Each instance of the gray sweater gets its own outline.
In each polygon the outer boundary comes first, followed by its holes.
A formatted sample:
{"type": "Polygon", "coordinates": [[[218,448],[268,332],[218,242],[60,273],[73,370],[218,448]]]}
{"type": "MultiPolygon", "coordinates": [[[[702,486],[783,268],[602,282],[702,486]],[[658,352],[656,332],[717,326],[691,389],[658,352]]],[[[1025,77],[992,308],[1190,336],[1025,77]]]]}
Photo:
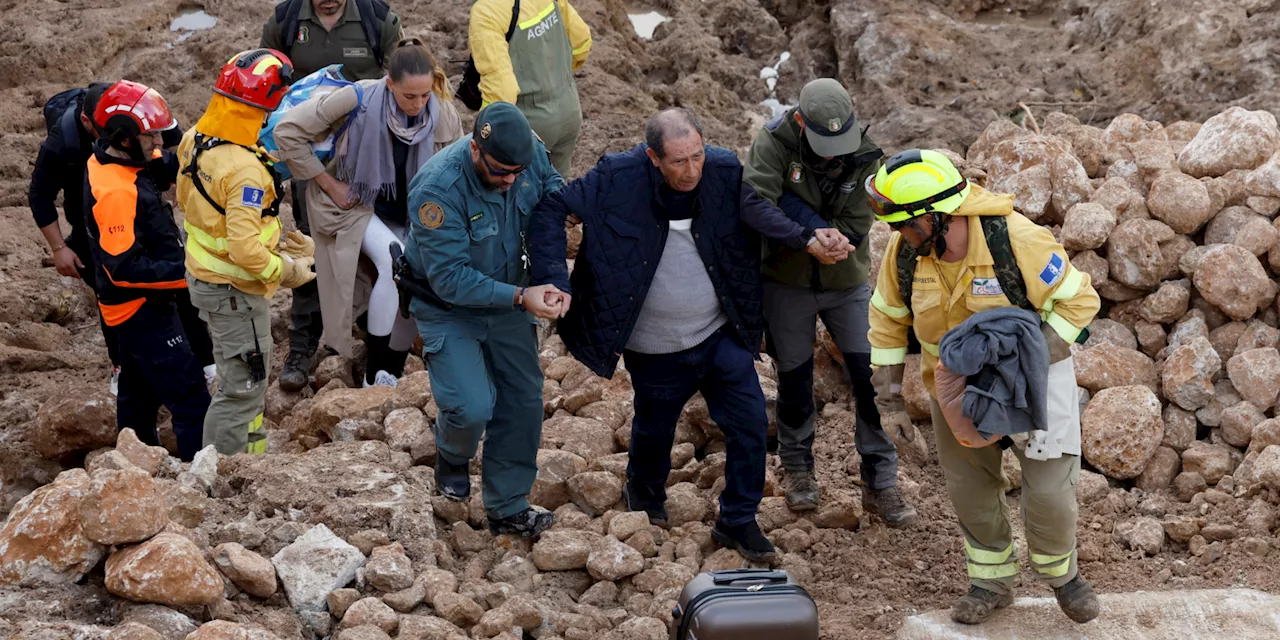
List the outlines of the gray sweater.
{"type": "Polygon", "coordinates": [[[669,221],[670,228],[664,249],[651,284],[626,348],[643,354],[661,354],[674,353],[697,346],[727,322],[713,285],[706,271],[691,234],[691,219],[669,221]]]}
{"type": "Polygon", "coordinates": [[[1015,307],[1004,307],[977,313],[945,334],[939,345],[939,359],[953,373],[968,376],[967,385],[962,402],[962,414],[973,421],[975,428],[984,435],[1023,433],[1035,430],[1047,430],[1047,403],[1049,359],[1048,348],[1040,328],[1041,318],[1035,313],[1015,307]]]}

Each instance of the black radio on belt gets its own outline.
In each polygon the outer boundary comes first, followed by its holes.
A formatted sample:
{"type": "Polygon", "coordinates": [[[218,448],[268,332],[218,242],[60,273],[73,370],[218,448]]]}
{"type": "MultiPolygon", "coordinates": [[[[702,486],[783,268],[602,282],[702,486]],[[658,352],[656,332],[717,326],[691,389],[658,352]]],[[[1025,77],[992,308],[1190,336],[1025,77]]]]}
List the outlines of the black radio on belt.
{"type": "Polygon", "coordinates": [[[391,242],[389,249],[392,257],[393,279],[397,286],[400,298],[400,312],[403,318],[410,318],[409,306],[412,298],[416,297],[438,308],[452,310],[452,304],[446,302],[435,293],[427,280],[415,278],[399,243],[391,242]]]}
{"type": "Polygon", "coordinates": [[[254,320],[250,318],[254,336],[254,349],[250,352],[242,356],[249,368],[251,382],[256,383],[261,382],[267,378],[267,372],[264,357],[261,351],[256,330],[256,324],[254,320]]]}

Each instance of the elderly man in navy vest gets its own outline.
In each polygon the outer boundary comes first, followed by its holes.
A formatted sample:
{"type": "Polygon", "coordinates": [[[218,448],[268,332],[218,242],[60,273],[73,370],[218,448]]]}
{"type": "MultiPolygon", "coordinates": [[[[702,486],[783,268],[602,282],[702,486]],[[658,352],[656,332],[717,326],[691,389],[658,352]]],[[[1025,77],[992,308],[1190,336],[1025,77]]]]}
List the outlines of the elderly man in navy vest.
{"type": "Polygon", "coordinates": [[[808,251],[827,264],[846,258],[852,248],[846,238],[816,215],[794,220],[762,198],[742,179],[743,169],[734,152],[704,144],[700,123],[689,111],[674,108],[656,114],[645,125],[645,142],[623,153],[606,155],[587,175],[544,199],[534,212],[530,227],[533,284],[552,284],[565,294],[559,331],[570,352],[599,376],[610,377],[623,356],[636,394],[625,498],[628,509],[646,512],[653,524],[666,525],[665,491],[676,424],[685,403],[700,390],[727,444],[726,486],[720,497],[720,516],[711,534],[719,544],[737,550],[752,561],[768,561],[775,551],[755,521],[764,483],[767,420],[765,402],[754,366],[763,335],[761,268],[762,236],[808,251]],[[567,269],[565,220],[573,215],[584,223],[584,236],[571,279],[567,269]]]}

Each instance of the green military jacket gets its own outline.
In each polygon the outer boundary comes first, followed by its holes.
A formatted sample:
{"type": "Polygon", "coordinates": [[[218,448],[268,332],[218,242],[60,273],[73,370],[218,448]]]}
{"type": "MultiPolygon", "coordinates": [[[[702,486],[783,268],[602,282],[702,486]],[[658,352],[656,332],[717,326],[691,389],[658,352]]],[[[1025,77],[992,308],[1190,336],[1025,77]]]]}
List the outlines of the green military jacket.
{"type": "MultiPolygon", "coordinates": [[[[294,68],[294,78],[298,79],[333,64],[343,64],[343,76],[352,81],[382,78],[385,74],[384,69],[379,65],[361,24],[361,16],[354,0],[347,0],[343,14],[331,31],[327,31],[314,11],[310,0],[305,0],[299,10],[297,34],[287,53],[294,68]]],[[[380,47],[384,60],[389,58],[396,45],[403,37],[400,19],[394,12],[388,12],[382,26],[380,47]]],[[[281,25],[277,23],[273,11],[264,24],[260,46],[281,51],[285,49],[281,25]]]]}
{"type": "MultiPolygon", "coordinates": [[[[864,193],[864,181],[878,169],[883,152],[873,140],[864,134],[861,144],[834,191],[824,198],[820,190],[818,177],[802,162],[800,126],[794,119],[795,108],[767,124],[757,133],[748,154],[743,178],[764,198],[776,204],[785,192],[789,191],[801,199],[833,227],[852,239],[865,238],[875,220],[864,193]]],[[[833,265],[823,265],[805,251],[789,248],[776,241],[767,241],[762,272],[766,279],[786,285],[831,291],[856,287],[867,281],[870,268],[869,244],[864,239],[850,258],[833,265]]]]}

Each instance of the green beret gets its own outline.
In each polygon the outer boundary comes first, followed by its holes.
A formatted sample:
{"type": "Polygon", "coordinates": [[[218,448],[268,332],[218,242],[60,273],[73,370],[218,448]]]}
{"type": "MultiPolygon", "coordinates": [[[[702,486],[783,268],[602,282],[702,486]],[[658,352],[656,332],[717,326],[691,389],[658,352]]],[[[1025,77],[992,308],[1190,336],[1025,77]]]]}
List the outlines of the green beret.
{"type": "Polygon", "coordinates": [[[482,149],[501,164],[511,166],[528,166],[534,159],[535,146],[533,132],[524,114],[513,104],[506,102],[493,102],[482,109],[477,115],[474,127],[473,138],[482,149]]]}

